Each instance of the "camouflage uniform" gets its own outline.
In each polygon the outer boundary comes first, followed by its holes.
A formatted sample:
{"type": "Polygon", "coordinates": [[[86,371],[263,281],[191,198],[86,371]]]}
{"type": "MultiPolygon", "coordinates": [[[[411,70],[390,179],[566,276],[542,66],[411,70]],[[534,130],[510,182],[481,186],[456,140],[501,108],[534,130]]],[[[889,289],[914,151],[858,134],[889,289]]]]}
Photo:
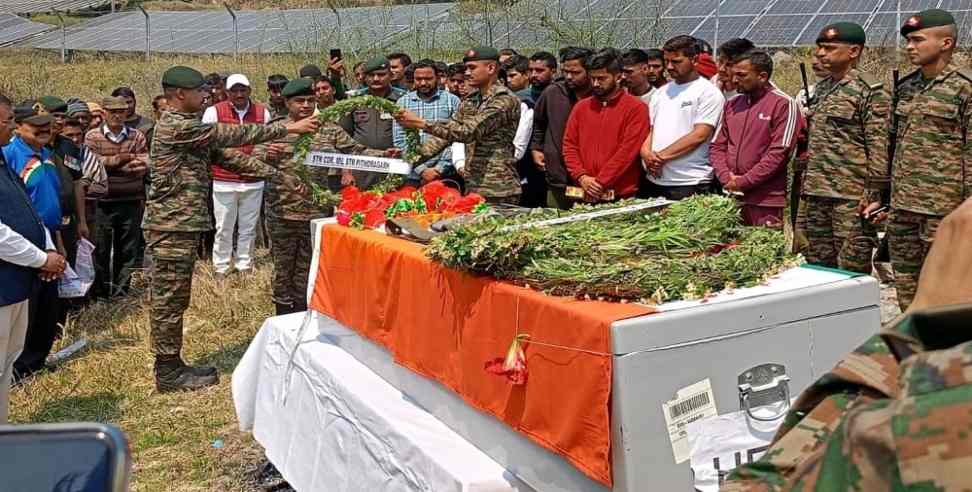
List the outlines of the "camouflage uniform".
{"type": "Polygon", "coordinates": [[[887,188],[887,125],[890,103],[889,92],[871,76],[856,69],[852,69],[841,81],[826,79],[817,84],[813,120],[810,135],[808,162],[803,191],[806,208],[806,236],[809,243],[807,258],[809,262],[867,274],[871,274],[871,252],[876,243],[876,229],[859,215],[858,208],[862,200],[879,201],[880,191],[887,188]]]}
{"type": "Polygon", "coordinates": [[[466,163],[461,172],[468,191],[480,194],[490,202],[518,204],[521,190],[513,144],[520,114],[520,101],[506,86],[493,85],[486,94],[474,93],[462,101],[450,120],[429,122],[425,130],[430,137],[420,148],[419,152],[423,160],[436,156],[453,142],[466,143],[466,163]]]}
{"type": "Polygon", "coordinates": [[[203,124],[196,114],[166,112],[157,124],[150,153],[151,184],[148,190],[143,228],[148,249],[153,259],[151,273],[151,339],[155,355],[179,355],[182,344],[182,316],[189,303],[196,248],[203,232],[212,230],[212,222],[207,205],[211,175],[210,164],[215,162],[232,171],[248,177],[269,178],[278,174],[275,169],[241,152],[227,148],[262,142],[283,137],[287,134],[285,126],[203,124]]]}
{"type": "Polygon", "coordinates": [[[761,461],[737,468],[720,488],[721,492],[835,491],[956,491],[972,489],[972,476],[966,470],[970,454],[968,429],[972,427],[972,376],[968,369],[972,364],[972,338],[959,322],[928,321],[905,317],[892,324],[850,354],[799,397],[761,461]]]}
{"type": "Polygon", "coordinates": [[[968,106],[972,98],[972,71],[961,68],[953,61],[935,80],[924,81],[920,70],[905,77],[899,85],[898,132],[892,179],[892,210],[888,229],[892,262],[895,272],[899,304],[902,310],[906,309],[914,298],[920,271],[940,221],[969,197],[972,190],[972,169],[968,169],[966,163],[971,149],[968,135],[972,109],[968,106]]]}
{"type": "MultiPolygon", "coordinates": [[[[311,241],[310,220],[331,215],[332,210],[321,208],[310,199],[307,192],[301,193],[278,176],[268,180],[267,215],[272,244],[272,252],[274,265],[273,300],[276,304],[288,306],[295,311],[306,311],[306,295],[309,271],[313,249],[311,241]]],[[[277,167],[285,175],[304,175],[320,188],[327,189],[328,168],[307,166],[303,163],[293,159],[293,145],[300,136],[289,135],[273,143],[285,143],[289,146],[276,161],[267,157],[265,145],[257,145],[252,156],[277,167]]],[[[384,155],[382,151],[372,150],[356,142],[337,124],[325,122],[315,136],[310,148],[315,151],[334,152],[380,156],[384,155]]],[[[272,121],[292,122],[289,118],[280,118],[272,121]]]]}

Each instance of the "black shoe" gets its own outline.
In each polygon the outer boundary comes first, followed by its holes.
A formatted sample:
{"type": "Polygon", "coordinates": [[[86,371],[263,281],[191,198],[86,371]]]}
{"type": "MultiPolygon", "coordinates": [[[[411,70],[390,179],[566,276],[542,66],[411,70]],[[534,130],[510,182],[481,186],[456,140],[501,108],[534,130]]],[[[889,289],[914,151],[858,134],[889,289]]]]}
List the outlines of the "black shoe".
{"type": "Polygon", "coordinates": [[[208,368],[193,368],[184,364],[179,356],[157,356],[155,364],[156,387],[160,393],[176,391],[191,391],[218,384],[218,375],[214,370],[211,374],[201,373],[208,368]]]}

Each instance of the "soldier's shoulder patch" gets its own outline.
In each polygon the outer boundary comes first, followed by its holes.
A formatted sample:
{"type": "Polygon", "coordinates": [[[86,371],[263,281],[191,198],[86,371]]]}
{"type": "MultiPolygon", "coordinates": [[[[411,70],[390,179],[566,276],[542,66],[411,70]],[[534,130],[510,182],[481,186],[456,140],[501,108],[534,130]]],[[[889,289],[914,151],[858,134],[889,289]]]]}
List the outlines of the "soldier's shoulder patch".
{"type": "Polygon", "coordinates": [[[859,75],[860,80],[871,90],[877,90],[882,88],[884,84],[883,82],[871,74],[870,73],[861,71],[859,75]]]}

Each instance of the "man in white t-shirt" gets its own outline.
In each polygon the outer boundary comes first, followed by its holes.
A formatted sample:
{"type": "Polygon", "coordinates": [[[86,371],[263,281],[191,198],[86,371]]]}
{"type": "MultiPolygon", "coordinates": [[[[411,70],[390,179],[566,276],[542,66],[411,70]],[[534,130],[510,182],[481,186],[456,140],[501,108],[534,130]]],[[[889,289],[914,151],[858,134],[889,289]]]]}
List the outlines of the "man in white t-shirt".
{"type": "Polygon", "coordinates": [[[666,43],[663,48],[667,71],[671,80],[668,84],[653,92],[649,104],[650,120],[660,124],[654,125],[641,149],[644,167],[648,174],[648,181],[641,192],[641,196],[662,197],[677,200],[712,190],[713,171],[709,161],[709,145],[721,120],[725,100],[720,90],[697,72],[694,66],[698,53],[695,39],[690,36],[677,36],[666,43]]]}

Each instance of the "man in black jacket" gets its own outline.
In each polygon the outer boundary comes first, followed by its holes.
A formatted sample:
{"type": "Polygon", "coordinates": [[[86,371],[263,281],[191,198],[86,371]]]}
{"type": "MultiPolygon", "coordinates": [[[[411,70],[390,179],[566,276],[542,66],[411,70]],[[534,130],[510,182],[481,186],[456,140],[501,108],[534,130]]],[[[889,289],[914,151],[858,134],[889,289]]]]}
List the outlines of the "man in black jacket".
{"type": "MultiPolygon", "coordinates": [[[[28,300],[37,283],[39,268],[41,280],[54,281],[64,270],[66,263],[64,258],[56,252],[50,236],[33,207],[21,180],[6,163],[0,152],[0,424],[6,423],[8,413],[9,389],[14,363],[23,348],[28,320],[28,300]]],[[[6,145],[10,140],[13,130],[13,115],[10,100],[0,94],[0,146],[6,145]]]]}

